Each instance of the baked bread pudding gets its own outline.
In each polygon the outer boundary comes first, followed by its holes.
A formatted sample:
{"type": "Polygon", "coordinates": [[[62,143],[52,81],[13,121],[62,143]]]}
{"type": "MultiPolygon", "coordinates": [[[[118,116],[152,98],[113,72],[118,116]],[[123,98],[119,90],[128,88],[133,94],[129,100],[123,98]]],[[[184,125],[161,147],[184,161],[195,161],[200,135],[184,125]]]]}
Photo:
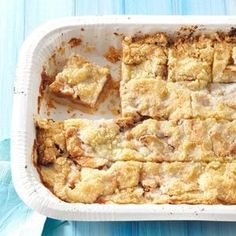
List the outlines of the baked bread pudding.
{"type": "Polygon", "coordinates": [[[97,65],[93,64],[89,62],[84,58],[79,55],[73,55],[68,59],[67,63],[61,72],[56,75],[54,82],[49,85],[49,90],[55,97],[59,97],[59,99],[55,99],[58,101],[62,101],[60,98],[66,98],[66,100],[70,102],[82,104],[91,108],[95,108],[98,98],[103,89],[105,84],[110,77],[109,69],[106,67],[101,67],[97,65]]]}
{"type": "MultiPolygon", "coordinates": [[[[165,33],[160,32],[156,34],[132,37],[124,36],[122,43],[122,76],[120,84],[121,116],[117,118],[93,120],[76,118],[57,121],[46,119],[36,119],[36,146],[37,156],[36,167],[45,186],[54,194],[63,201],[74,203],[127,204],[131,203],[140,204],[146,203],[161,204],[167,203],[174,204],[236,204],[236,78],[234,74],[236,70],[236,41],[233,35],[220,33],[209,35],[201,35],[184,37],[176,36],[169,36],[165,33]]],[[[95,107],[100,93],[109,77],[109,72],[107,68],[94,65],[78,55],[73,55],[68,60],[67,64],[62,71],[58,73],[55,80],[49,87],[49,92],[61,97],[67,97],[90,107],[95,107]]]]}

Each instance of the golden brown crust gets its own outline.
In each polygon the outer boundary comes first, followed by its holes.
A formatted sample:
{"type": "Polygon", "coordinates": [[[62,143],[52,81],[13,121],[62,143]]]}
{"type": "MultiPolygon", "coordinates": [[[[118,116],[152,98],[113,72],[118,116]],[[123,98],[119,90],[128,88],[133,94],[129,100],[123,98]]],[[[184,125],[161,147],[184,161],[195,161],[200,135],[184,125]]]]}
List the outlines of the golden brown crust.
{"type": "Polygon", "coordinates": [[[134,203],[138,204],[143,203],[170,203],[179,204],[183,203],[196,204],[236,204],[236,163],[221,163],[214,161],[208,164],[204,163],[191,162],[185,163],[180,162],[166,163],[151,163],[149,162],[143,163],[135,161],[119,162],[115,162],[111,167],[106,170],[101,170],[86,168],[78,168],[69,160],[65,158],[58,158],[51,168],[42,166],[40,172],[43,180],[50,188],[54,194],[63,200],[69,202],[92,203],[117,203],[121,204],[134,203]]]}
{"type": "Polygon", "coordinates": [[[194,117],[199,117],[203,119],[211,117],[213,118],[233,120],[236,119],[236,83],[225,84],[213,83],[206,88],[198,91],[194,91],[191,95],[192,113],[194,117]]]}
{"type": "Polygon", "coordinates": [[[193,85],[185,81],[183,82],[167,82],[162,80],[145,78],[143,79],[131,80],[123,84],[120,90],[122,113],[123,117],[132,117],[135,119],[138,117],[149,117],[157,119],[165,119],[174,120],[194,118],[200,118],[204,119],[209,118],[225,119],[232,120],[236,119],[236,84],[232,83],[228,84],[212,83],[206,86],[206,83],[200,83],[193,85]]]}
{"type": "Polygon", "coordinates": [[[167,36],[162,33],[158,33],[154,35],[132,38],[130,37],[125,37],[122,43],[123,48],[122,67],[122,75],[121,90],[123,89],[123,85],[128,81],[135,79],[152,78],[157,78],[165,80],[167,76],[167,47],[166,49],[167,41],[167,36]]]}
{"type": "MultiPolygon", "coordinates": [[[[125,64],[136,65],[141,63],[146,60],[148,60],[154,53],[155,55],[155,50],[160,50],[160,49],[164,50],[164,47],[166,47],[168,42],[166,34],[162,33],[157,33],[153,35],[148,35],[140,37],[125,37],[122,43],[123,49],[123,61],[125,64]]],[[[166,62],[166,58],[162,58],[164,59],[161,64],[165,64],[166,62]]]]}
{"type": "Polygon", "coordinates": [[[64,130],[64,126],[63,122],[55,122],[51,120],[37,120],[36,123],[36,143],[38,156],[38,160],[39,164],[45,165],[53,163],[57,157],[62,156],[67,156],[67,154],[65,142],[64,130]]]}
{"type": "Polygon", "coordinates": [[[183,118],[192,118],[191,103],[191,91],[180,83],[175,83],[163,81],[164,80],[154,79],[145,78],[143,79],[131,80],[122,86],[120,90],[121,98],[122,115],[125,117],[132,117],[143,116],[160,119],[170,119],[177,120],[183,118]]]}
{"type": "Polygon", "coordinates": [[[99,96],[102,91],[105,84],[110,77],[108,68],[104,67],[100,67],[96,65],[92,64],[82,57],[78,55],[75,55],[70,57],[67,63],[62,72],[58,73],[55,80],[49,87],[49,91],[58,97],[62,97],[67,98],[75,103],[81,103],[90,107],[95,107],[97,101],[99,96]]]}
{"type": "Polygon", "coordinates": [[[212,75],[211,69],[213,61],[213,55],[214,51],[213,42],[210,38],[206,38],[205,36],[201,36],[191,40],[181,41],[183,40],[178,41],[170,47],[168,57],[168,81],[191,81],[200,80],[211,82],[211,73],[212,75]]]}
{"type": "MultiPolygon", "coordinates": [[[[202,161],[207,162],[215,160],[224,161],[233,161],[236,157],[236,125],[235,121],[218,121],[215,119],[199,120],[201,119],[191,120],[181,120],[178,122],[164,120],[160,121],[149,119],[132,124],[130,119],[127,119],[127,126],[125,126],[125,118],[121,123],[120,121],[102,120],[93,121],[82,119],[73,119],[64,121],[64,126],[60,135],[64,134],[63,139],[65,143],[64,152],[72,158],[75,162],[84,167],[97,168],[102,168],[111,162],[118,161],[134,160],[143,162],[150,161],[154,162],[171,161],[202,161]]],[[[38,143],[40,143],[37,150],[41,150],[41,146],[45,146],[49,143],[48,149],[55,146],[55,128],[47,129],[42,128],[38,132],[38,138],[47,137],[45,144],[43,139],[39,139],[38,143]]],[[[54,154],[51,163],[57,158],[59,154],[54,154]]],[[[56,127],[49,120],[48,126],[56,127]]],[[[47,158],[39,154],[39,158],[47,158]]]]}

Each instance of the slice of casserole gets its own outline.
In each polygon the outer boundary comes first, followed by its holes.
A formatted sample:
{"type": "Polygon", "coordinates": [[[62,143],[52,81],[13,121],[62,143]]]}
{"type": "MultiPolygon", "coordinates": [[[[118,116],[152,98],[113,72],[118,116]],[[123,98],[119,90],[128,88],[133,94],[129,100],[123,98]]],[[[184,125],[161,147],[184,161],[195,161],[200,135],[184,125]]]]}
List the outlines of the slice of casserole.
{"type": "Polygon", "coordinates": [[[192,111],[193,117],[199,117],[203,119],[205,118],[212,117],[219,119],[225,119],[232,120],[236,119],[236,83],[222,84],[224,83],[210,83],[207,88],[197,91],[192,92],[191,97],[192,111]]]}
{"type": "Polygon", "coordinates": [[[213,55],[214,51],[213,41],[211,39],[204,36],[197,36],[191,37],[186,39],[181,37],[176,39],[174,43],[170,46],[169,50],[168,59],[168,81],[197,81],[195,80],[202,81],[211,82],[212,72],[213,55]]]}
{"type": "Polygon", "coordinates": [[[157,33],[153,35],[148,35],[141,37],[125,37],[122,42],[122,49],[123,53],[122,58],[122,82],[126,82],[132,79],[149,78],[155,78],[166,79],[167,73],[167,38],[166,34],[162,33],[157,33]]]}
{"type": "Polygon", "coordinates": [[[46,165],[53,163],[58,157],[64,156],[68,156],[67,154],[65,137],[64,128],[64,123],[63,121],[59,121],[55,122],[52,120],[42,119],[36,121],[36,137],[37,155],[37,159],[39,164],[46,165]]]}
{"type": "Polygon", "coordinates": [[[91,108],[95,107],[99,96],[103,89],[105,84],[110,77],[109,69],[105,67],[101,67],[97,65],[91,63],[84,58],[78,55],[72,55],[68,60],[67,64],[61,72],[57,74],[54,82],[49,86],[49,90],[54,96],[59,97],[65,98],[69,101],[75,103],[79,103],[87,106],[91,108]]]}
{"type": "Polygon", "coordinates": [[[191,107],[191,91],[184,86],[180,83],[167,82],[160,79],[153,79],[141,78],[132,80],[131,80],[124,84],[120,90],[121,101],[122,115],[124,117],[132,117],[136,119],[140,119],[142,117],[149,117],[159,119],[171,119],[176,120],[184,118],[191,118],[192,114],[191,107]]]}

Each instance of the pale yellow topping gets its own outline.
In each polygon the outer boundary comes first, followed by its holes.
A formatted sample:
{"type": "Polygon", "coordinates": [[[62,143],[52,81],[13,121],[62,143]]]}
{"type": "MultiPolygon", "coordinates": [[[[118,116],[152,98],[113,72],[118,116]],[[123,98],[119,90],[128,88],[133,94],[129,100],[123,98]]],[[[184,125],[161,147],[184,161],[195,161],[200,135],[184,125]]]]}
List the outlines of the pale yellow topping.
{"type": "Polygon", "coordinates": [[[73,56],[69,59],[67,64],[62,72],[58,73],[55,80],[49,87],[50,91],[56,95],[61,96],[67,97],[69,99],[82,103],[91,107],[94,107],[97,101],[98,97],[102,90],[109,76],[109,72],[108,68],[95,65],[88,62],[83,58],[77,55],[78,56],[73,56]]]}
{"type": "Polygon", "coordinates": [[[113,163],[107,170],[100,170],[88,168],[78,169],[73,162],[67,159],[58,158],[51,167],[46,167],[42,166],[40,170],[44,182],[48,185],[55,195],[64,200],[69,202],[92,203],[96,202],[101,203],[165,203],[216,204],[223,203],[236,204],[236,163],[221,163],[214,161],[208,164],[204,163],[194,163],[190,162],[186,163],[181,162],[163,163],[152,163],[148,162],[144,163],[134,161],[120,162],[113,163]]]}

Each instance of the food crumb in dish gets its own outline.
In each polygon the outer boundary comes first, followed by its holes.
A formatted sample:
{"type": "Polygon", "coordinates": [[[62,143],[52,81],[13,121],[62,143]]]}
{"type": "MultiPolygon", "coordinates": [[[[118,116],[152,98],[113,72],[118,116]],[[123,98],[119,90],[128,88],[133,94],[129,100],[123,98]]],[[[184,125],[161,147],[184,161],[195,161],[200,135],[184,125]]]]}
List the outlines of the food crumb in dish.
{"type": "Polygon", "coordinates": [[[116,48],[112,46],[110,47],[109,47],[107,51],[104,55],[104,56],[108,61],[112,63],[116,63],[116,62],[120,61],[121,57],[121,50],[116,48]]]}
{"type": "Polygon", "coordinates": [[[72,38],[68,41],[68,45],[69,44],[71,48],[78,46],[82,43],[82,40],[79,38],[72,38]]]}

